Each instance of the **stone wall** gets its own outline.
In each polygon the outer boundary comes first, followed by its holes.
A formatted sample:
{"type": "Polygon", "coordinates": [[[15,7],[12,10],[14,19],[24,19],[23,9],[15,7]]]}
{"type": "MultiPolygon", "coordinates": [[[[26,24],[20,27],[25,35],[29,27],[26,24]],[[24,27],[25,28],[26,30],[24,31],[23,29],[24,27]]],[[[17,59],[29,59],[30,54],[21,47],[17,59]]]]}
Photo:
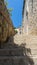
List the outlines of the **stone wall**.
{"type": "Polygon", "coordinates": [[[18,34],[14,36],[14,42],[19,45],[19,47],[22,43],[25,44],[26,44],[26,48],[30,48],[31,50],[31,54],[32,55],[28,54],[33,60],[34,61],[34,65],[37,65],[37,36],[33,35],[34,36],[30,35],[22,34],[23,35],[18,34]],[[19,43],[17,43],[17,42],[18,42],[19,43]]]}
{"type": "Polygon", "coordinates": [[[28,19],[29,31],[30,33],[30,30],[33,34],[36,34],[37,32],[37,0],[32,0],[34,1],[30,0],[28,6],[29,4],[29,10],[28,15],[28,19]],[[34,31],[33,32],[33,30],[34,30],[34,31]],[[35,32],[36,33],[34,33],[34,32],[35,32]]]}

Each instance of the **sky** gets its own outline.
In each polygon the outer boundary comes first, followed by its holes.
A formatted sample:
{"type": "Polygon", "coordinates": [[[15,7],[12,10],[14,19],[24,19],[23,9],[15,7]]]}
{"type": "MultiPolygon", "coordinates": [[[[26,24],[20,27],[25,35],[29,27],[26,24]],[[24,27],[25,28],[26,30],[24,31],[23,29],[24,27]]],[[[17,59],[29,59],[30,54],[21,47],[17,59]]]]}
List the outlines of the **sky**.
{"type": "Polygon", "coordinates": [[[13,23],[14,27],[16,27],[16,28],[21,26],[22,22],[22,15],[23,5],[23,1],[25,0],[5,0],[8,2],[8,6],[6,7],[11,8],[13,9],[11,13],[12,14],[11,19],[13,23]]]}

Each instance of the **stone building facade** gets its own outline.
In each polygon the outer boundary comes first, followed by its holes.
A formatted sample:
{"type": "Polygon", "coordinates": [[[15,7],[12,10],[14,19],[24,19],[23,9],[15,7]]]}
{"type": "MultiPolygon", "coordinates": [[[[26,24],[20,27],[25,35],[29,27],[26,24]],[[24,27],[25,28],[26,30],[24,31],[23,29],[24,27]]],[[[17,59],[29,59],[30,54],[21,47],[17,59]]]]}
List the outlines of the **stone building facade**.
{"type": "Polygon", "coordinates": [[[24,11],[23,18],[24,16],[23,21],[23,25],[22,25],[24,32],[28,33],[27,34],[31,33],[29,34],[37,34],[37,0],[26,0],[24,6],[24,11]]]}

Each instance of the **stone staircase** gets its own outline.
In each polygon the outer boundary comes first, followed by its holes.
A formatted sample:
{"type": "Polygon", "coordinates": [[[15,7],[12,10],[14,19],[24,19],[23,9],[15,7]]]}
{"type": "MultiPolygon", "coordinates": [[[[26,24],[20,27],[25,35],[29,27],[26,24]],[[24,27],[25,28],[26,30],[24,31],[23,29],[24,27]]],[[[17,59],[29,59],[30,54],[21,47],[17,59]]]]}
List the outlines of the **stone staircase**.
{"type": "MultiPolygon", "coordinates": [[[[8,48],[8,49],[0,49],[0,65],[29,65],[28,63],[29,63],[27,56],[23,54],[23,50],[22,51],[20,47],[19,48],[12,48],[12,49],[10,49],[8,48]]],[[[32,63],[33,61],[31,61],[32,63]]],[[[31,60],[31,59],[29,58],[31,60]]],[[[31,65],[31,64],[30,65],[31,65]]],[[[33,64],[32,65],[33,65],[33,64]]]]}
{"type": "Polygon", "coordinates": [[[23,34],[21,35],[16,35],[14,39],[14,40],[17,44],[18,41],[18,45],[23,44],[21,43],[26,43],[26,48],[30,48],[31,50],[31,54],[28,53],[29,56],[33,59],[34,63],[34,65],[37,65],[37,35],[31,35],[27,34],[29,35],[23,34]]]}
{"type": "Polygon", "coordinates": [[[37,65],[37,36],[33,35],[35,36],[29,35],[26,37],[26,47],[31,49],[31,53],[30,57],[32,57],[34,62],[34,65],[37,65]]]}
{"type": "MultiPolygon", "coordinates": [[[[28,48],[27,49],[24,45],[20,45],[19,47],[19,45],[14,43],[12,37],[10,37],[9,40],[1,45],[0,54],[0,65],[34,65],[34,62],[31,56],[33,55],[29,56],[28,57],[29,54],[27,53],[30,53],[29,49],[31,47],[28,47],[29,45],[26,45],[28,48]]],[[[25,42],[28,44],[26,40],[25,42]]],[[[34,61],[36,59],[35,57],[34,61]]],[[[27,38],[26,37],[26,39],[27,39],[27,38]]]]}
{"type": "MultiPolygon", "coordinates": [[[[19,63],[22,58],[24,61],[24,57],[23,53],[22,48],[21,48],[13,42],[13,38],[11,36],[8,41],[4,43],[2,43],[0,50],[0,65],[21,65],[19,63]]],[[[23,64],[22,63],[22,65],[23,65],[23,64]]]]}
{"type": "Polygon", "coordinates": [[[4,43],[5,44],[1,46],[0,53],[0,65],[29,65],[30,64],[31,65],[32,62],[32,65],[34,64],[32,58],[31,59],[28,55],[27,57],[26,50],[28,50],[26,48],[24,49],[24,47],[20,46],[16,45],[18,44],[13,43],[13,41],[11,37],[8,42],[4,43]],[[23,50],[24,50],[26,51],[24,52],[23,50]]]}
{"type": "Polygon", "coordinates": [[[21,49],[17,49],[19,50],[16,52],[17,48],[13,48],[11,49],[0,49],[0,65],[19,65],[20,58],[21,59],[25,58],[23,57],[25,56],[21,55],[23,53],[20,53],[21,49]],[[19,52],[19,53],[18,54],[18,52],[19,52]]]}

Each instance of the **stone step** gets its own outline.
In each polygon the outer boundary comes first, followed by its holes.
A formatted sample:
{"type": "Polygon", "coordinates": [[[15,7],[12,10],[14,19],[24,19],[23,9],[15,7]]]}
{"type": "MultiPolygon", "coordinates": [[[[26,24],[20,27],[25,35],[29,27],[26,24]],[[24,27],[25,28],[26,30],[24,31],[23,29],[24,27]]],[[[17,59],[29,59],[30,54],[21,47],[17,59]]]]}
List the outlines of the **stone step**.
{"type": "Polygon", "coordinates": [[[24,56],[0,56],[0,58],[1,60],[6,59],[16,59],[14,60],[19,59],[24,59],[26,57],[24,56]]]}
{"type": "MultiPolygon", "coordinates": [[[[25,56],[0,56],[0,60],[7,59],[25,59],[27,57],[25,56]]],[[[37,60],[37,56],[30,56],[32,55],[28,56],[33,59],[37,60]]]]}
{"type": "Polygon", "coordinates": [[[28,44],[25,46],[32,46],[30,47],[35,46],[37,47],[37,44],[28,44]]]}
{"type": "Polygon", "coordinates": [[[26,46],[26,48],[30,48],[31,50],[35,49],[34,50],[36,49],[37,51],[37,47],[31,46],[26,46]]]}
{"type": "Polygon", "coordinates": [[[31,50],[32,54],[36,54],[37,56],[37,50],[31,50]]]}
{"type": "Polygon", "coordinates": [[[15,48],[11,49],[0,49],[0,56],[5,56],[8,55],[6,56],[10,55],[15,56],[19,56],[23,55],[23,50],[20,48],[15,48]]]}
{"type": "MultiPolygon", "coordinates": [[[[16,56],[20,56],[24,54],[23,52],[24,51],[20,49],[22,48],[15,48],[13,49],[0,49],[0,56],[4,55],[2,56],[7,55],[11,55],[16,56]]],[[[33,55],[37,55],[37,49],[31,49],[31,54],[33,55]]]]}
{"type": "MultiPolygon", "coordinates": [[[[19,60],[23,59],[23,61],[27,59],[25,56],[0,56],[0,61],[4,61],[5,63],[5,60],[11,60],[12,62],[12,60],[17,63],[19,60]]],[[[31,57],[34,61],[35,63],[35,60],[37,64],[37,58],[35,57],[36,58],[32,57],[31,57]]]]}
{"type": "Polygon", "coordinates": [[[27,55],[30,57],[34,59],[37,59],[37,55],[27,55]]]}
{"type": "Polygon", "coordinates": [[[26,45],[37,45],[36,41],[35,43],[29,43],[26,45]]]}
{"type": "MultiPolygon", "coordinates": [[[[18,65],[18,61],[20,61],[21,59],[23,59],[23,62],[26,59],[27,59],[26,56],[24,54],[22,55],[23,52],[21,51],[21,48],[12,48],[12,49],[0,49],[0,61],[1,61],[0,65],[1,65],[1,63],[5,63],[5,59],[7,62],[6,62],[7,64],[6,65],[9,65],[8,62],[10,63],[10,65],[11,65],[12,61],[13,61],[13,65],[15,64],[15,65],[18,65]],[[12,51],[12,54],[11,54],[12,51]],[[8,54],[7,54],[8,53],[8,54]],[[10,54],[9,53],[10,53],[10,54]],[[9,62],[10,61],[10,62],[9,62]]],[[[31,58],[33,58],[32,55],[31,58]]],[[[26,62],[27,63],[27,62],[26,62]]],[[[23,65],[23,64],[22,64],[23,65]]]]}
{"type": "Polygon", "coordinates": [[[27,65],[28,65],[27,62],[28,63],[25,57],[19,57],[21,56],[16,57],[18,56],[12,57],[13,56],[9,57],[5,56],[7,57],[0,57],[0,65],[2,64],[3,65],[25,65],[26,62],[26,64],[27,65]]]}
{"type": "MultiPolygon", "coordinates": [[[[14,60],[12,61],[17,62],[21,60],[26,62],[27,64],[28,58],[25,56],[0,56],[0,60],[2,61],[7,60],[14,60]]],[[[31,58],[32,58],[32,57],[31,56],[31,58]]],[[[21,63],[22,63],[22,62],[21,61],[21,63]]]]}

